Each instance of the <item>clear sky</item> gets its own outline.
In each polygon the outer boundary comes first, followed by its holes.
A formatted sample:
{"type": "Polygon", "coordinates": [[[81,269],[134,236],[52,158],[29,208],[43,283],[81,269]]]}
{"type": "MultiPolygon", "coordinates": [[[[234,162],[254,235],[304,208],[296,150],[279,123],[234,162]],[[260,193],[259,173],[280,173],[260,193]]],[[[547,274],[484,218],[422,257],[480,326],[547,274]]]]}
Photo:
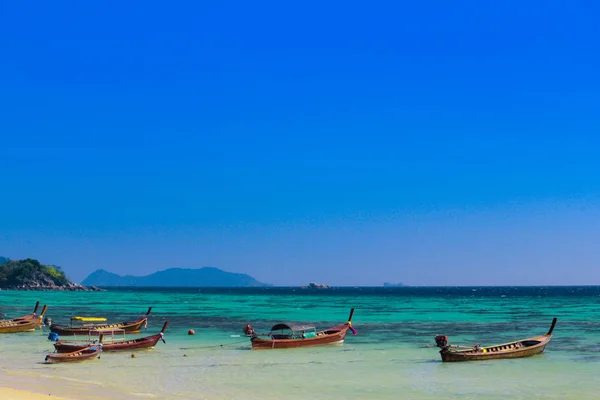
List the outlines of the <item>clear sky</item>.
{"type": "Polygon", "coordinates": [[[505,285],[600,284],[600,94],[599,3],[592,1],[562,1],[280,2],[221,1],[217,2],[102,1],[0,1],[0,254],[15,259],[29,257],[60,266],[77,282],[99,267],[120,274],[147,274],[164,268],[214,266],[229,271],[247,273],[264,282],[282,285],[301,285],[313,281],[337,285],[381,285],[384,281],[420,285],[505,285]]]}

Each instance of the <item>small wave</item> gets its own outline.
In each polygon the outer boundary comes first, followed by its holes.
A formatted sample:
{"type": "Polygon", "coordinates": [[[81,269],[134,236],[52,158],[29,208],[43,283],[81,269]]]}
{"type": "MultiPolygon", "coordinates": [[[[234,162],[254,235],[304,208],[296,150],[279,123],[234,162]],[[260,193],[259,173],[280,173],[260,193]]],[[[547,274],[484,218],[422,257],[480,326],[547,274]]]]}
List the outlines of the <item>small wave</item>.
{"type": "Polygon", "coordinates": [[[140,397],[150,398],[154,398],[158,397],[156,394],[152,393],[143,393],[131,392],[130,395],[140,397]]]}

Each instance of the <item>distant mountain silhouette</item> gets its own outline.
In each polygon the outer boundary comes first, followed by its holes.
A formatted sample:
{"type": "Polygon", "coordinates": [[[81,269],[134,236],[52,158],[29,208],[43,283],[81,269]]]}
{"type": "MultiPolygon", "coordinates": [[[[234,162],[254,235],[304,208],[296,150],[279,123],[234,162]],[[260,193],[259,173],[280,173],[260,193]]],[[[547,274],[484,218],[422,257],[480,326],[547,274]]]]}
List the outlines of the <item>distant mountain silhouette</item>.
{"type": "Polygon", "coordinates": [[[11,260],[9,258],[0,256],[0,265],[1,265],[8,262],[9,261],[11,260]]]}
{"type": "Polygon", "coordinates": [[[82,284],[88,286],[92,285],[97,286],[112,287],[117,286],[142,287],[251,287],[270,286],[256,280],[247,274],[233,273],[228,272],[212,267],[205,267],[197,269],[172,268],[156,272],[146,276],[132,276],[130,275],[122,276],[100,269],[90,274],[87,278],[83,280],[82,284]]]}

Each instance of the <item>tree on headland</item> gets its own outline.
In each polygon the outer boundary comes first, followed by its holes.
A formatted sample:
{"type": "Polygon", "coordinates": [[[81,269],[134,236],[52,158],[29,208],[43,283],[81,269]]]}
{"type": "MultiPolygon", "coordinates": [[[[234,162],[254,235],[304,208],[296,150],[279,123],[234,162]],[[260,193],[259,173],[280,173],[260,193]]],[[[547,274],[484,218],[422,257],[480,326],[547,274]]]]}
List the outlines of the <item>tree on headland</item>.
{"type": "Polygon", "coordinates": [[[12,287],[29,286],[36,287],[43,286],[48,287],[69,285],[70,283],[65,274],[60,267],[52,265],[44,265],[36,260],[28,258],[24,260],[10,260],[0,265],[0,287],[12,287]]]}

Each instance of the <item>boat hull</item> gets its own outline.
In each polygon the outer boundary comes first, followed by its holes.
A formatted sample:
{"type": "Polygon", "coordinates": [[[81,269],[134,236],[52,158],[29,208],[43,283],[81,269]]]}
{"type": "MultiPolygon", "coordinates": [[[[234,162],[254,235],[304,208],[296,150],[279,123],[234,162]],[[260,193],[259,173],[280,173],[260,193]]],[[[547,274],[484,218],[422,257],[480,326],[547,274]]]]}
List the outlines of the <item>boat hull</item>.
{"type": "Polygon", "coordinates": [[[440,352],[442,361],[447,362],[474,361],[481,361],[497,359],[508,359],[530,357],[542,353],[551,339],[553,331],[557,322],[557,318],[554,318],[548,332],[544,335],[529,338],[498,345],[482,347],[477,346],[459,349],[461,346],[447,346],[447,336],[436,336],[436,342],[442,349],[440,352]]]}
{"type": "Polygon", "coordinates": [[[4,323],[0,325],[0,333],[16,333],[21,332],[34,331],[41,326],[42,322],[41,317],[31,319],[14,321],[8,323],[4,323]]]}
{"type": "Polygon", "coordinates": [[[497,359],[508,359],[530,357],[542,353],[548,343],[543,343],[545,344],[529,348],[521,349],[513,351],[502,351],[486,353],[472,352],[454,352],[450,351],[446,352],[441,352],[442,361],[447,362],[474,361],[481,361],[497,359]]]}
{"type": "MultiPolygon", "coordinates": [[[[107,352],[128,351],[133,350],[146,349],[154,347],[160,339],[162,335],[159,334],[143,338],[127,340],[121,342],[109,343],[103,343],[102,351],[107,352]]],[[[67,341],[58,340],[54,345],[57,353],[68,353],[81,350],[89,346],[89,344],[79,344],[67,341]]]]}
{"type": "Polygon", "coordinates": [[[251,338],[252,350],[270,349],[281,349],[296,348],[312,346],[317,346],[337,344],[343,344],[347,331],[350,327],[346,326],[342,328],[332,332],[335,328],[325,331],[319,332],[316,337],[310,338],[288,339],[279,339],[263,338],[256,336],[251,338]]]}
{"type": "Polygon", "coordinates": [[[48,354],[45,359],[46,363],[53,364],[59,363],[76,362],[80,362],[94,359],[99,357],[102,347],[97,345],[95,350],[89,350],[89,347],[78,351],[68,353],[58,354],[48,354]]]}
{"type": "Polygon", "coordinates": [[[0,321],[0,333],[14,333],[31,331],[35,331],[35,329],[42,326],[42,319],[47,309],[47,306],[44,306],[42,311],[40,315],[36,314],[39,304],[39,302],[37,302],[33,313],[28,315],[12,319],[4,320],[0,321]]]}
{"type": "Polygon", "coordinates": [[[126,322],[110,324],[91,325],[80,327],[73,327],[66,325],[53,324],[50,328],[51,331],[63,336],[87,334],[91,331],[104,332],[120,329],[128,333],[137,333],[144,327],[147,322],[147,318],[146,317],[142,319],[130,322],[126,322]]]}
{"type": "MultiPolygon", "coordinates": [[[[161,331],[157,334],[145,337],[132,339],[128,339],[124,336],[123,338],[108,338],[108,342],[104,340],[102,351],[114,352],[119,351],[126,351],[153,348],[159,340],[164,340],[164,334],[169,322],[165,322],[161,331]]],[[[59,340],[54,343],[57,353],[67,353],[81,350],[92,345],[90,339],[81,341],[73,340],[59,340]]],[[[101,337],[105,338],[104,333],[101,337]]]]}

